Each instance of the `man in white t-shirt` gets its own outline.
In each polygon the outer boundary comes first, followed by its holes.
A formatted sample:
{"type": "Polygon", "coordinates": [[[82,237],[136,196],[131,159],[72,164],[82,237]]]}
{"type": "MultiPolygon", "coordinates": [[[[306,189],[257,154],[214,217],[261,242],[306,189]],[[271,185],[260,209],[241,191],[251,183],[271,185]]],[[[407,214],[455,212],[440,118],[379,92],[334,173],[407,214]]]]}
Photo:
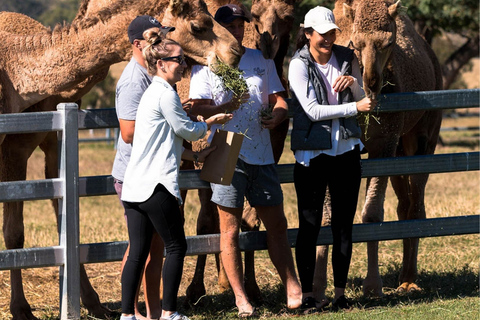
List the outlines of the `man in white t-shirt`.
{"type": "MultiPolygon", "coordinates": [[[[245,196],[266,227],[269,254],[285,286],[287,293],[287,307],[292,310],[301,306],[301,289],[295,272],[291,250],[287,238],[287,223],[283,209],[283,194],[276,171],[269,131],[287,118],[287,104],[280,94],[285,91],[278,77],[273,60],[265,60],[260,51],[243,47],[244,53],[240,61],[239,66],[249,87],[249,96],[248,101],[233,99],[231,93],[224,91],[219,78],[206,66],[194,66],[192,70],[190,92],[192,103],[191,113],[207,117],[220,112],[233,112],[233,119],[222,126],[222,130],[232,131],[245,134],[231,185],[211,184],[213,193],[211,200],[218,205],[221,233],[220,244],[222,261],[231,286],[234,292],[240,317],[249,317],[255,312],[246,295],[244,284],[238,238],[245,196]],[[261,118],[261,110],[273,106],[271,118],[261,118]]],[[[236,5],[229,4],[219,8],[214,18],[233,35],[241,45],[244,37],[244,24],[249,21],[243,9],[236,5]]],[[[217,127],[212,126],[212,136],[217,127]]]]}

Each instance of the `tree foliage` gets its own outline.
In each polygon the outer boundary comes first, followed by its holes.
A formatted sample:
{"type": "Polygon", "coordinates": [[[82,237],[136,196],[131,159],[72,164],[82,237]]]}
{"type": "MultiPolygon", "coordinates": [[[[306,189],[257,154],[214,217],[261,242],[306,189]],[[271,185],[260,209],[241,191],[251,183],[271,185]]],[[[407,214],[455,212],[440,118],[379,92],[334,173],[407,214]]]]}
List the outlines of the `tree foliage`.
{"type": "Polygon", "coordinates": [[[43,12],[38,18],[41,23],[47,26],[51,26],[52,27],[59,23],[68,22],[72,21],[76,15],[79,7],[80,1],[78,0],[66,0],[62,1],[58,1],[55,5],[50,5],[48,9],[43,12]]]}
{"type": "Polygon", "coordinates": [[[408,14],[415,23],[418,31],[427,38],[430,43],[434,36],[439,35],[442,31],[455,33],[470,38],[478,35],[479,27],[479,5],[478,0],[403,0],[402,4],[408,7],[408,14]]]}
{"type": "Polygon", "coordinates": [[[24,0],[20,1],[12,0],[2,0],[0,3],[0,11],[4,11],[17,12],[25,14],[35,19],[46,10],[46,6],[42,3],[37,0],[24,0]]]}

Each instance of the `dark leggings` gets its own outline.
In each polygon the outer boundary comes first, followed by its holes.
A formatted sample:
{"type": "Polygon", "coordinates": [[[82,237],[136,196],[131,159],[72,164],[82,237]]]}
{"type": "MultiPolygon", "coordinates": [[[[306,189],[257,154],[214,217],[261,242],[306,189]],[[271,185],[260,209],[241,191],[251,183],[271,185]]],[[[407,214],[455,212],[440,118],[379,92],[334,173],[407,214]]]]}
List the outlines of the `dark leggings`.
{"type": "Polygon", "coordinates": [[[183,225],[183,219],[176,198],[166,190],[164,186],[159,184],[150,198],[144,202],[138,203],[124,202],[127,220],[130,248],[128,257],[122,273],[122,312],[126,314],[134,314],[134,307],[135,295],[149,251],[154,228],[161,237],[165,245],[166,253],[162,274],[163,284],[163,294],[162,309],[168,311],[177,311],[177,296],[182,276],[184,259],[187,247],[183,225]]]}
{"type": "Polygon", "coordinates": [[[334,279],[334,286],[338,288],[345,288],[349,269],[352,251],[352,227],[358,199],[359,188],[361,179],[360,154],[358,147],[353,150],[334,157],[323,154],[311,159],[309,168],[296,162],[294,169],[294,183],[298,199],[299,227],[296,245],[296,261],[303,292],[312,292],[316,258],[316,243],[321,225],[325,195],[328,186],[331,198],[331,225],[333,237],[332,263],[334,279]]]}

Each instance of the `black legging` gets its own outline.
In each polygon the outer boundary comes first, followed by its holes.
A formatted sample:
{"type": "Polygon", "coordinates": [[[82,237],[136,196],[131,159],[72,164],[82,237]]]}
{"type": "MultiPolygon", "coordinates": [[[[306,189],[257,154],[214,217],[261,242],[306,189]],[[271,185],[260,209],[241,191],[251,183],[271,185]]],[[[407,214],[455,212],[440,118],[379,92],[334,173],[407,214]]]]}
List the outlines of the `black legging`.
{"type": "Polygon", "coordinates": [[[162,309],[168,311],[177,311],[177,296],[182,276],[184,259],[187,247],[183,225],[183,219],[176,198],[166,190],[164,186],[159,184],[150,198],[144,202],[138,203],[124,202],[127,220],[130,248],[128,257],[122,273],[122,313],[133,314],[135,297],[136,292],[143,268],[149,252],[152,235],[154,228],[161,237],[165,245],[166,253],[162,274],[163,284],[163,294],[162,309]]]}
{"type": "Polygon", "coordinates": [[[316,243],[321,225],[325,195],[327,186],[331,196],[331,208],[332,212],[331,223],[333,238],[332,263],[334,279],[334,286],[338,288],[345,288],[349,269],[352,251],[352,227],[358,199],[359,189],[361,178],[360,154],[358,147],[353,150],[335,157],[322,154],[311,160],[308,168],[296,162],[294,169],[294,183],[298,199],[299,227],[296,245],[296,261],[303,292],[312,292],[316,258],[316,243]]]}

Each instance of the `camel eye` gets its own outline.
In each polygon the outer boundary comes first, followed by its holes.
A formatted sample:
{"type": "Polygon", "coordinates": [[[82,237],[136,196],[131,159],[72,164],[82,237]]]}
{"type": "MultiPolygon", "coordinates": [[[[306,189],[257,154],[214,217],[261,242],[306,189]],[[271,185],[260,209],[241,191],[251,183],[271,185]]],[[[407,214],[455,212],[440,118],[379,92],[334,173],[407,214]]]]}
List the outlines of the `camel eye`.
{"type": "Polygon", "coordinates": [[[358,44],[354,44],[354,42],[352,41],[350,41],[349,46],[350,47],[354,49],[355,50],[359,51],[361,49],[359,45],[358,44]]]}
{"type": "Polygon", "coordinates": [[[396,40],[395,42],[395,38],[391,37],[393,38],[389,39],[388,44],[387,42],[386,47],[389,47],[393,45],[394,43],[395,45],[396,40]]]}
{"type": "Polygon", "coordinates": [[[358,35],[354,34],[351,39],[350,44],[352,48],[358,51],[360,51],[365,47],[365,43],[362,37],[358,35]]]}
{"type": "Polygon", "coordinates": [[[206,31],[206,28],[200,26],[199,24],[192,22],[190,26],[191,26],[192,33],[194,33],[198,34],[202,33],[206,31]]]}
{"type": "Polygon", "coordinates": [[[290,15],[286,15],[283,19],[288,22],[290,22],[294,21],[294,16],[289,14],[290,15]]]}
{"type": "Polygon", "coordinates": [[[190,28],[192,33],[195,34],[202,34],[207,32],[208,31],[213,29],[213,22],[210,20],[206,20],[208,21],[203,21],[199,22],[195,21],[190,23],[190,28]]]}
{"type": "Polygon", "coordinates": [[[382,43],[380,43],[375,47],[379,50],[385,50],[389,48],[395,43],[395,39],[393,38],[389,38],[391,39],[387,39],[382,43]]]}

